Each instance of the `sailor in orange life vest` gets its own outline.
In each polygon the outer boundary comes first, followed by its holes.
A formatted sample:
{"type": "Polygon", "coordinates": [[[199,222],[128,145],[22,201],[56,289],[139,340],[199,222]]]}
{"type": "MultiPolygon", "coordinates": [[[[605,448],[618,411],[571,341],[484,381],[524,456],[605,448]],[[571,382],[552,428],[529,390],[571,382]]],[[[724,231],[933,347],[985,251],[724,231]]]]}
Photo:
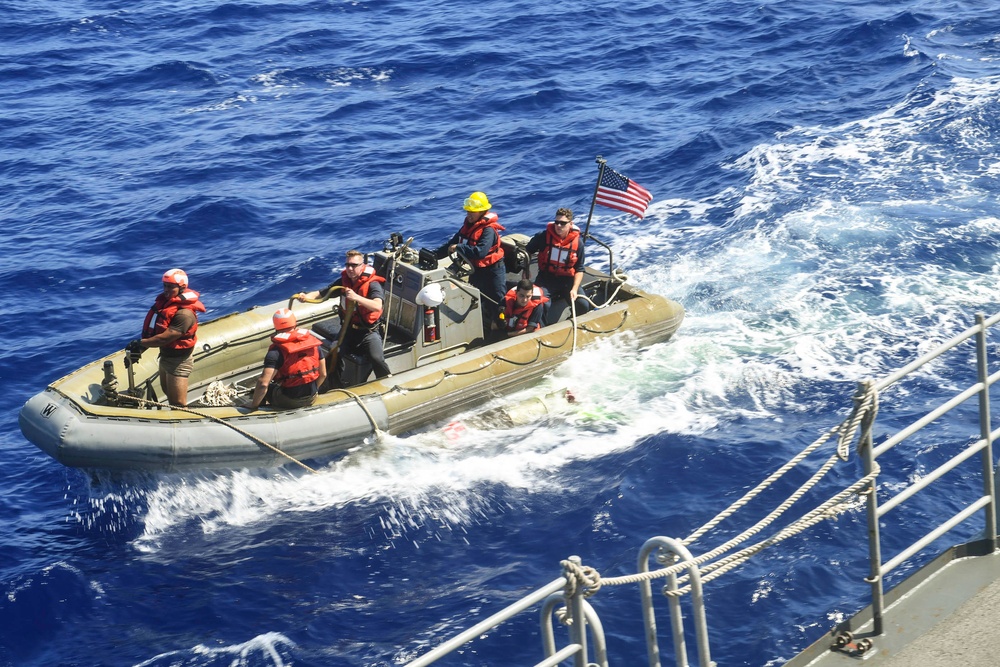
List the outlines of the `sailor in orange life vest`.
{"type": "Polygon", "coordinates": [[[274,313],[272,320],[276,333],[271,337],[272,343],[264,359],[262,373],[258,379],[248,408],[253,412],[266,402],[279,409],[292,409],[312,405],[317,397],[319,387],[326,378],[326,369],[321,350],[322,341],[307,329],[297,328],[297,319],[290,309],[283,308],[274,313]]]}
{"type": "MultiPolygon", "coordinates": [[[[384,292],[382,285],[386,279],[375,274],[374,268],[365,264],[364,254],[357,250],[349,250],[346,254],[345,269],[339,278],[321,292],[325,292],[335,286],[343,287],[341,294],[341,313],[345,313],[346,301],[355,302],[355,308],[350,322],[341,324],[348,327],[337,362],[336,379],[338,383],[343,375],[346,354],[362,354],[370,360],[377,379],[391,375],[389,367],[385,361],[382,340],[378,327],[383,308],[384,292]]],[[[301,301],[320,298],[321,290],[296,294],[295,298],[301,301]]]]}
{"type": "Polygon", "coordinates": [[[469,283],[478,289],[482,296],[484,323],[489,324],[495,321],[501,308],[506,291],[506,271],[500,233],[506,229],[498,223],[498,215],[490,210],[490,202],[484,192],[472,192],[462,205],[466,213],[463,226],[447,243],[437,249],[437,257],[442,258],[454,253],[464,258],[476,269],[469,279],[469,283]]]}
{"type": "Polygon", "coordinates": [[[538,273],[535,279],[535,284],[547,290],[552,301],[563,299],[570,303],[574,303],[577,315],[589,312],[590,306],[586,299],[578,296],[584,275],[584,244],[579,228],[572,223],[574,215],[569,208],[558,208],[554,221],[548,223],[546,230],[538,233],[531,238],[526,247],[529,254],[537,253],[538,273]]]}
{"type": "Polygon", "coordinates": [[[171,405],[186,407],[188,379],[193,369],[193,353],[198,325],[197,312],[207,312],[198,292],[188,289],[188,276],[180,269],[170,269],[162,275],[162,291],[147,314],[142,329],[142,338],[131,342],[127,349],[137,357],[145,348],[160,348],[159,361],[160,386],[171,405]]]}
{"type": "Polygon", "coordinates": [[[503,329],[508,337],[521,335],[534,332],[543,326],[544,316],[547,312],[549,299],[540,288],[534,285],[527,279],[522,279],[516,286],[508,291],[505,298],[503,312],[501,316],[503,329]]]}

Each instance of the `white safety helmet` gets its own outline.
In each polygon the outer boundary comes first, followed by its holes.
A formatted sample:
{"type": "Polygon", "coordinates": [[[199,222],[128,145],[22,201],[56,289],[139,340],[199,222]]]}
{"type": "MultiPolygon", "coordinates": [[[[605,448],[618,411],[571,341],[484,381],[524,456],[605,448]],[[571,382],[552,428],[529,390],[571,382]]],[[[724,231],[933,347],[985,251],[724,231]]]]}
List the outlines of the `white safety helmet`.
{"type": "Polygon", "coordinates": [[[285,329],[294,328],[297,324],[297,319],[293,312],[287,308],[282,308],[275,312],[272,318],[274,328],[279,331],[285,329]]]}
{"type": "Polygon", "coordinates": [[[178,268],[167,270],[163,275],[162,282],[168,284],[175,284],[182,290],[186,289],[189,283],[187,274],[182,270],[178,268]]]}
{"type": "Polygon", "coordinates": [[[438,307],[444,300],[444,292],[440,284],[436,283],[432,283],[425,286],[419,291],[415,298],[416,302],[420,305],[431,307],[438,307]]]}

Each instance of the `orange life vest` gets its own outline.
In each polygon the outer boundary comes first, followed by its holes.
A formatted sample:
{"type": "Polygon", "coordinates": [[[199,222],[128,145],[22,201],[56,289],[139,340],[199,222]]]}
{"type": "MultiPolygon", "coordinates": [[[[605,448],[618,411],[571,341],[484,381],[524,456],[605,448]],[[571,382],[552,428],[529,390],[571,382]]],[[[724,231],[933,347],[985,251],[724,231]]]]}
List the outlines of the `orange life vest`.
{"type": "MultiPolygon", "coordinates": [[[[176,297],[167,297],[163,294],[158,295],[153,305],[147,314],[143,324],[143,337],[147,338],[166,331],[178,310],[187,309],[196,312],[206,312],[206,308],[200,300],[200,294],[193,290],[184,290],[176,297]],[[149,327],[155,314],[156,319],[152,327],[149,327]]],[[[180,350],[193,348],[196,343],[196,333],[198,325],[196,314],[195,322],[188,331],[169,345],[165,345],[162,349],[180,350]]]]}
{"type": "Polygon", "coordinates": [[[516,297],[517,289],[512,287],[507,293],[505,298],[504,313],[507,331],[514,332],[526,329],[530,319],[535,309],[550,301],[538,286],[533,286],[532,294],[523,308],[517,305],[516,297]]]}
{"type": "Polygon", "coordinates": [[[558,276],[574,276],[576,271],[574,267],[578,260],[578,255],[580,239],[580,231],[576,226],[572,225],[565,239],[559,239],[554,230],[554,224],[550,222],[547,227],[546,234],[546,245],[538,254],[538,271],[558,276]]]}
{"type": "MultiPolygon", "coordinates": [[[[346,270],[341,273],[341,285],[354,291],[364,298],[368,298],[369,285],[373,282],[385,283],[385,279],[377,275],[372,267],[365,265],[356,283],[349,278],[346,270]]],[[[373,326],[380,318],[383,310],[369,310],[357,303],[350,323],[367,328],[373,326]]],[[[341,307],[346,309],[346,299],[341,297],[341,307]]]]}
{"type": "Polygon", "coordinates": [[[478,220],[472,223],[465,222],[457,235],[471,243],[478,242],[486,227],[490,227],[494,229],[496,237],[495,243],[490,249],[487,255],[480,259],[470,261],[477,269],[491,266],[502,260],[504,256],[500,234],[505,228],[498,223],[498,214],[490,212],[478,220]]]}
{"type": "Polygon", "coordinates": [[[272,343],[268,351],[278,348],[283,356],[283,362],[276,372],[275,379],[284,387],[292,387],[306,384],[318,380],[320,373],[319,369],[320,359],[318,347],[323,343],[306,329],[294,329],[290,331],[278,333],[271,337],[272,343]]]}

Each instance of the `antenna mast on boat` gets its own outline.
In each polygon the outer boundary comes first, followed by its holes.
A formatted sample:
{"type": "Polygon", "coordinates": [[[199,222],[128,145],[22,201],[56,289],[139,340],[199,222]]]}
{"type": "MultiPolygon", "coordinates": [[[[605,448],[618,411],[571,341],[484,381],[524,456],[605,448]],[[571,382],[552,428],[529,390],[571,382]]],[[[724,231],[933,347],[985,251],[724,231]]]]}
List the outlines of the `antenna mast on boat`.
{"type": "Polygon", "coordinates": [[[606,160],[602,156],[598,155],[596,158],[596,162],[600,165],[599,172],[589,212],[583,235],[584,242],[588,236],[589,228],[596,203],[596,199],[606,164],[606,160]]]}

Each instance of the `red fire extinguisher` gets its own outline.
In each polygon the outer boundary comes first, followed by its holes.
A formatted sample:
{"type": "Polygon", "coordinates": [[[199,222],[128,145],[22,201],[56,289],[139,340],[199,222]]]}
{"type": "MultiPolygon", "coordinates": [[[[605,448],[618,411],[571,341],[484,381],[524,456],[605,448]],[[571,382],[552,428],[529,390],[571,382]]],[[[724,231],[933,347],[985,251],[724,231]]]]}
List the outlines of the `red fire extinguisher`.
{"type": "Polygon", "coordinates": [[[424,314],[424,344],[437,342],[438,336],[436,323],[437,315],[437,309],[433,307],[426,307],[424,314]]]}

